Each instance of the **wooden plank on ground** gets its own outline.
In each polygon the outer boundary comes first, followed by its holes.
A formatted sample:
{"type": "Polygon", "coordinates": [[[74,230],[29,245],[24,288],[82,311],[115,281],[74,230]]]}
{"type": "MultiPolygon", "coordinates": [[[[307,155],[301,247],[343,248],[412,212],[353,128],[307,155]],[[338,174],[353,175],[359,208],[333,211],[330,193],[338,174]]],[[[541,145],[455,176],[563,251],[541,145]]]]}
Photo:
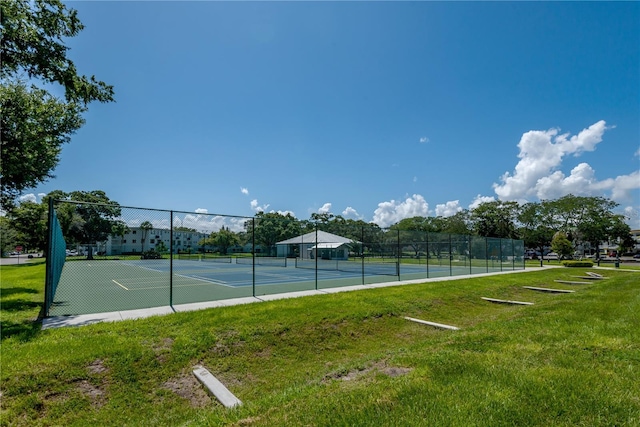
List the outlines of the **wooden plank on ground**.
{"type": "Polygon", "coordinates": [[[423,320],[409,317],[403,317],[407,320],[439,328],[453,330],[459,330],[460,328],[453,326],[437,323],[423,320]]]}
{"type": "Polygon", "coordinates": [[[573,290],[555,289],[539,287],[525,286],[522,287],[524,288],[537,291],[553,293],[574,293],[575,291],[573,290]]]}
{"type": "Polygon", "coordinates": [[[481,297],[481,299],[491,302],[500,303],[510,304],[521,305],[534,305],[534,303],[532,302],[525,302],[509,300],[495,299],[493,298],[481,297]]]}

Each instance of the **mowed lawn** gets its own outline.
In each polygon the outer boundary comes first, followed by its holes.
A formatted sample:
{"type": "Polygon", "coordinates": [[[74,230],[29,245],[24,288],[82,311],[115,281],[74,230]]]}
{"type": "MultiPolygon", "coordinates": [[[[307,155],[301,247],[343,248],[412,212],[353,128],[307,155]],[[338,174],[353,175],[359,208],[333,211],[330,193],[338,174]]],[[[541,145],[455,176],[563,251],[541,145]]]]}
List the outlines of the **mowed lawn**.
{"type": "Polygon", "coordinates": [[[1,425],[34,425],[223,426],[640,426],[640,271],[596,270],[609,278],[584,284],[559,284],[554,279],[575,280],[589,268],[548,268],[541,271],[383,288],[214,309],[137,320],[41,331],[36,319],[43,297],[44,265],[0,266],[2,339],[1,348],[1,425]],[[206,394],[191,372],[196,364],[206,367],[244,403],[229,410],[206,394]],[[406,320],[406,316],[461,327],[458,331],[438,329],[406,320]],[[523,286],[571,289],[576,293],[552,294],[526,290],[523,286]],[[534,302],[529,306],[499,304],[483,301],[482,297],[534,302]]]}

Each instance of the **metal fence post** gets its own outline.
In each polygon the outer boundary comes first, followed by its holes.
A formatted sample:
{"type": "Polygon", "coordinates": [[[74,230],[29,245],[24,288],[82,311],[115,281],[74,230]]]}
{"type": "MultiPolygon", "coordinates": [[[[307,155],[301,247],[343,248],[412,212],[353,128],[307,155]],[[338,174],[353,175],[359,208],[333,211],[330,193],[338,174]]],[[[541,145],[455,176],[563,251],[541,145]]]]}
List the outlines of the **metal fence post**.
{"type": "Polygon", "coordinates": [[[427,274],[427,278],[429,278],[429,261],[430,257],[429,244],[429,232],[426,232],[426,260],[427,274]]]}
{"type": "Polygon", "coordinates": [[[169,274],[170,272],[169,285],[169,304],[172,308],[173,304],[173,256],[174,246],[173,227],[174,229],[173,222],[173,212],[171,209],[170,214],[171,218],[170,219],[170,269],[169,274]]]}
{"type": "Polygon", "coordinates": [[[252,221],[252,294],[254,298],[256,295],[256,281],[255,252],[256,248],[255,247],[255,226],[256,219],[255,215],[252,221]]]}
{"type": "Polygon", "coordinates": [[[312,249],[312,253],[314,253],[315,263],[315,290],[318,290],[318,255],[319,251],[318,244],[318,223],[316,223],[315,226],[315,254],[312,249]]]}
{"type": "Polygon", "coordinates": [[[400,270],[401,252],[400,231],[398,228],[397,233],[397,252],[396,267],[396,271],[398,278],[399,281],[400,279],[400,270]]]}
{"type": "Polygon", "coordinates": [[[48,205],[47,239],[46,258],[45,289],[43,313],[43,317],[48,317],[49,313],[49,309],[53,298],[52,292],[53,268],[52,264],[53,260],[52,254],[53,248],[53,216],[54,202],[53,198],[49,198],[48,205]]]}
{"type": "Polygon", "coordinates": [[[365,279],[364,252],[365,245],[364,238],[364,226],[361,226],[361,241],[362,239],[361,246],[361,271],[362,285],[366,284],[365,283],[365,279]]]}

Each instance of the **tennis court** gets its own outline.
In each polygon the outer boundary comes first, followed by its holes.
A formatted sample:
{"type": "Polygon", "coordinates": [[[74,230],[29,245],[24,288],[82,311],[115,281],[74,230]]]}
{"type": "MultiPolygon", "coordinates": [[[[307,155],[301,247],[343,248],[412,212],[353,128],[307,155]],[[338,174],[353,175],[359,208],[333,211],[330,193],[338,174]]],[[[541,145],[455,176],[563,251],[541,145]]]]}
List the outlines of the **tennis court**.
{"type": "MultiPolygon", "coordinates": [[[[168,259],[142,260],[80,260],[66,262],[50,310],[50,316],[95,313],[199,302],[345,286],[387,282],[450,275],[450,267],[418,265],[399,265],[395,262],[327,261],[301,261],[283,258],[277,259],[256,258],[255,267],[251,262],[252,258],[230,258],[213,261],[168,259]]],[[[457,274],[469,274],[469,269],[465,268],[457,274]]]]}
{"type": "Polygon", "coordinates": [[[373,224],[336,224],[332,230],[323,230],[331,224],[305,224],[293,218],[254,218],[129,207],[62,200],[50,200],[45,298],[45,317],[113,312],[229,300],[325,289],[511,270],[524,269],[524,246],[522,241],[409,230],[383,229],[373,224]],[[99,228],[83,228],[83,233],[67,229],[74,215],[99,228]],[[58,218],[59,212],[63,220],[64,230],[58,218]]]}

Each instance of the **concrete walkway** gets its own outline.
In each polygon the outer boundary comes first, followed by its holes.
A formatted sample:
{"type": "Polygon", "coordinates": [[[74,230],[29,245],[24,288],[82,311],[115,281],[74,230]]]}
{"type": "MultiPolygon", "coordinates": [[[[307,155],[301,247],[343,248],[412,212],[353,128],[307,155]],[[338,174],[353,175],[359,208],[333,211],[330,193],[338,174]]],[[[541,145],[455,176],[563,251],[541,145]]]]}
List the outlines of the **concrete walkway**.
{"type": "Polygon", "coordinates": [[[468,275],[450,276],[426,279],[422,279],[340,287],[278,294],[274,294],[223,300],[151,308],[134,310],[79,315],[75,316],[63,316],[44,318],[42,324],[42,329],[75,326],[81,326],[101,322],[109,322],[136,319],[181,312],[238,305],[317,295],[324,295],[342,292],[357,291],[386,287],[425,283],[457,280],[475,277],[481,277],[530,272],[562,267],[560,266],[546,266],[544,267],[528,267],[522,270],[496,272],[468,275]]]}

